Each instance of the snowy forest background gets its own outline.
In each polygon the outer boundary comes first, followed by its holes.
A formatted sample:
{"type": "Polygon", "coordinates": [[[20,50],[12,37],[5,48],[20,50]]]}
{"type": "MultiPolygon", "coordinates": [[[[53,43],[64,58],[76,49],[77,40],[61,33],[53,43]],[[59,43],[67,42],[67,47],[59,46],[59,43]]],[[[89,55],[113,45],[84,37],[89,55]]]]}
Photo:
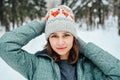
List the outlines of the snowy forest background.
{"type": "MultiPolygon", "coordinates": [[[[93,30],[95,28],[99,28],[99,25],[102,25],[102,28],[105,28],[104,24],[105,24],[104,20],[108,19],[109,14],[110,15],[119,17],[118,18],[118,33],[120,36],[120,0],[0,0],[0,25],[1,25],[6,28],[4,29],[7,31],[9,31],[15,28],[15,26],[19,26],[24,24],[23,23],[29,20],[32,20],[36,18],[40,18],[40,19],[45,16],[48,9],[52,8],[61,4],[66,5],[68,5],[73,11],[75,15],[76,22],[80,23],[82,19],[83,20],[86,22],[87,26],[87,30],[93,30]],[[11,24],[11,28],[10,26],[11,24]]],[[[80,25],[79,25],[80,27],[82,26],[80,25]]],[[[109,27],[108,25],[107,27],[109,27]]]]}
{"type": "MultiPolygon", "coordinates": [[[[48,10],[54,7],[62,4],[67,5],[71,8],[72,8],[73,12],[74,12],[77,25],[77,30],[78,34],[82,40],[83,39],[86,42],[92,42],[96,44],[117,58],[120,59],[120,0],[0,0],[0,37],[7,31],[13,30],[14,29],[20,26],[25,24],[30,21],[38,18],[42,20],[43,17],[45,17],[47,10],[48,10]]],[[[0,80],[27,80],[17,72],[15,71],[10,67],[0,58],[0,80]]],[[[43,35],[40,36],[36,38],[31,41],[25,46],[22,48],[29,52],[32,53],[34,53],[39,50],[42,50],[46,42],[43,33],[43,35]]]]}

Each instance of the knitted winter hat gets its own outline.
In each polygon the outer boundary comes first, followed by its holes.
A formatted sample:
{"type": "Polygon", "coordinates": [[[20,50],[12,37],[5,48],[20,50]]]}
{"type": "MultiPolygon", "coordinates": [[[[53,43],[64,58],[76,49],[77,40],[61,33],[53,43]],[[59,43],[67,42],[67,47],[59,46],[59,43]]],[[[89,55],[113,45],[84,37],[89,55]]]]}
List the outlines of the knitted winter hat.
{"type": "Polygon", "coordinates": [[[48,38],[49,37],[51,33],[59,31],[66,31],[72,33],[72,35],[76,37],[75,25],[74,16],[72,10],[68,7],[64,5],[60,5],[62,6],[59,6],[55,8],[53,8],[49,10],[46,16],[46,21],[45,36],[47,40],[48,38]]]}

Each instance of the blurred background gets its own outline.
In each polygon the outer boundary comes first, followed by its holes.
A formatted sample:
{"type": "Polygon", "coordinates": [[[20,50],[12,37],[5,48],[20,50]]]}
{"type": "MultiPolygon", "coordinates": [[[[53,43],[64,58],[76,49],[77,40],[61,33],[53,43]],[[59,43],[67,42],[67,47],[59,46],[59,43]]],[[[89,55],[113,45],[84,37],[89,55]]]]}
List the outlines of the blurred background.
{"type": "MultiPolygon", "coordinates": [[[[87,25],[87,30],[91,30],[95,28],[99,28],[99,25],[102,25],[102,28],[105,28],[104,23],[105,25],[105,20],[107,19],[109,15],[116,16],[117,16],[118,20],[118,33],[120,36],[120,0],[0,0],[0,25],[4,26],[6,31],[9,31],[15,28],[15,26],[19,26],[23,24],[23,23],[29,21],[27,20],[32,20],[36,18],[40,18],[40,19],[46,15],[47,10],[49,10],[51,8],[55,7],[59,5],[66,5],[70,7],[73,11],[75,15],[76,22],[80,23],[80,22],[84,20],[84,21],[87,25]]],[[[81,27],[81,23],[79,26],[81,27]]],[[[107,27],[109,27],[108,25],[107,27]]]]}
{"type": "MultiPolygon", "coordinates": [[[[32,20],[36,19],[40,19],[42,20],[45,16],[48,10],[55,7],[59,5],[66,5],[70,7],[73,11],[75,15],[76,27],[79,37],[85,41],[86,42],[92,42],[96,44],[117,58],[120,59],[120,0],[0,0],[0,38],[5,32],[10,31],[31,21],[32,20]]],[[[9,66],[0,58],[0,80],[26,80],[24,77],[14,70],[9,66]]],[[[44,35],[43,33],[42,35],[32,40],[26,45],[22,48],[29,52],[33,54],[38,51],[43,49],[44,46],[46,42],[44,35]]]]}

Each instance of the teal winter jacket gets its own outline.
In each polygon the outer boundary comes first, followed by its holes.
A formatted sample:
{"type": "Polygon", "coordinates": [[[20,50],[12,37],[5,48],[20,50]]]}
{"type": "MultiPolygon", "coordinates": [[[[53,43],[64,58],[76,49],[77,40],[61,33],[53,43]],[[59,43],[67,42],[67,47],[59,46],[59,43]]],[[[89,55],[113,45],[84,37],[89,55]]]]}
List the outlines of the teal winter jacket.
{"type": "MultiPolygon", "coordinates": [[[[41,34],[42,34],[42,24],[36,20],[33,21],[12,31],[8,32],[5,33],[0,39],[0,57],[9,65],[29,80],[61,80],[61,77],[59,67],[57,63],[55,63],[53,59],[49,56],[45,50],[42,51],[38,54],[31,54],[21,48],[25,45],[32,39],[36,37],[41,34]]],[[[88,43],[83,47],[82,51],[84,56],[79,58],[79,59],[77,62],[77,80],[120,80],[120,60],[117,59],[108,53],[92,43],[88,43]]]]}

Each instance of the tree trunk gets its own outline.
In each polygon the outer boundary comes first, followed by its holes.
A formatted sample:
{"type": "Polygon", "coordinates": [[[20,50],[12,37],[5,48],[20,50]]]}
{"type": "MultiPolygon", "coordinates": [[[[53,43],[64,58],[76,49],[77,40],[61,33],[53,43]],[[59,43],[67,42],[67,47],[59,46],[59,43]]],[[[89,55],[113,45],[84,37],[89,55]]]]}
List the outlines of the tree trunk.
{"type": "Polygon", "coordinates": [[[10,31],[9,27],[9,23],[8,23],[4,26],[6,27],[5,30],[6,32],[10,31]]]}
{"type": "Polygon", "coordinates": [[[118,0],[118,33],[120,36],[120,1],[118,0]]]}
{"type": "Polygon", "coordinates": [[[99,15],[98,13],[99,19],[99,24],[103,23],[102,22],[102,21],[101,17],[102,19],[101,14],[101,8],[99,8],[98,11],[99,15]]]}
{"type": "Polygon", "coordinates": [[[0,21],[2,26],[3,16],[3,8],[4,4],[3,6],[3,0],[0,0],[0,21]]]}
{"type": "Polygon", "coordinates": [[[66,0],[61,0],[61,5],[63,5],[64,4],[66,0]]]}
{"type": "Polygon", "coordinates": [[[93,11],[92,13],[92,7],[89,8],[90,14],[89,12],[90,17],[89,15],[90,26],[90,30],[92,30],[92,23],[93,23],[92,19],[92,15],[93,11]]]}
{"type": "Polygon", "coordinates": [[[14,30],[15,18],[15,13],[16,15],[15,9],[16,5],[15,7],[16,2],[15,4],[14,0],[12,0],[12,9],[11,7],[12,11],[11,9],[12,15],[12,26],[14,30]]]}
{"type": "Polygon", "coordinates": [[[118,20],[118,33],[120,36],[120,13],[119,11],[118,20]]]}
{"type": "Polygon", "coordinates": [[[61,5],[65,5],[63,4],[68,5],[68,0],[61,0],[61,5]]]}

